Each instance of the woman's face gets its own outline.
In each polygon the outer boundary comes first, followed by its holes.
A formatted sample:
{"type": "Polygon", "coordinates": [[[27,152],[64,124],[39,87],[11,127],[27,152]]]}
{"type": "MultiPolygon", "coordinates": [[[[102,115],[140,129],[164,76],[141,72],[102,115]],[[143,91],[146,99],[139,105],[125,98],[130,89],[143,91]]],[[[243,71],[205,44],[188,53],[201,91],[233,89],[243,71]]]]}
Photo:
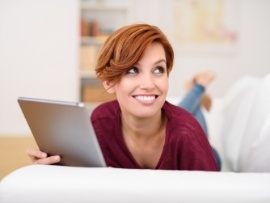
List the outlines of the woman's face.
{"type": "Polygon", "coordinates": [[[163,105],[165,101],[168,90],[168,78],[165,52],[163,46],[159,43],[152,43],[146,50],[144,55],[135,65],[128,70],[126,74],[121,78],[120,82],[110,89],[110,91],[115,93],[121,108],[122,114],[126,115],[130,115],[143,118],[155,116],[155,115],[160,113],[163,105]]]}

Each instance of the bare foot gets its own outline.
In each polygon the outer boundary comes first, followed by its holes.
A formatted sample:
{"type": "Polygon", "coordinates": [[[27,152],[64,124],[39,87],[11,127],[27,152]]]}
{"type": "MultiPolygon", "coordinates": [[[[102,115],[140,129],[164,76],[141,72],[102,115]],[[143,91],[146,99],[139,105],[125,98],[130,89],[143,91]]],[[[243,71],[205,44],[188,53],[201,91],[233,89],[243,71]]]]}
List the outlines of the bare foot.
{"type": "Polygon", "coordinates": [[[215,75],[213,71],[206,71],[201,73],[200,73],[196,75],[194,79],[196,83],[201,85],[205,87],[209,85],[215,77],[215,75]]]}
{"type": "MultiPolygon", "coordinates": [[[[190,80],[188,80],[185,84],[185,89],[187,92],[193,87],[195,83],[199,84],[205,87],[206,88],[212,81],[215,77],[215,75],[213,71],[204,71],[206,72],[202,72],[195,75],[195,77],[190,80]]],[[[212,105],[212,100],[210,96],[205,92],[202,96],[200,104],[209,112],[212,105]]]]}
{"type": "Polygon", "coordinates": [[[210,94],[204,93],[201,99],[201,100],[200,104],[208,111],[210,111],[212,104],[212,100],[210,96],[208,95],[210,94]]]}
{"type": "MultiPolygon", "coordinates": [[[[200,73],[195,76],[195,80],[197,84],[199,84],[205,87],[205,88],[212,82],[215,77],[215,75],[213,71],[207,71],[200,73]]],[[[205,92],[202,97],[201,100],[201,105],[209,112],[212,105],[212,100],[210,96],[205,92]]]]}
{"type": "Polygon", "coordinates": [[[185,91],[187,92],[193,87],[195,83],[194,79],[190,80],[186,81],[186,82],[184,86],[185,91]]]}

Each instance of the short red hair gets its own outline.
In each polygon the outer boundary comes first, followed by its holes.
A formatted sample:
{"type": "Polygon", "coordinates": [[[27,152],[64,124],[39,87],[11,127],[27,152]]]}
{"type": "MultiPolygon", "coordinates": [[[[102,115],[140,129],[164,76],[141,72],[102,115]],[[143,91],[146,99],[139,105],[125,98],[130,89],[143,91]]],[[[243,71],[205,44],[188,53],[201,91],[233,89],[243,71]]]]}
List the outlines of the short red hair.
{"type": "Polygon", "coordinates": [[[163,33],[158,27],[146,24],[134,24],[123,27],[111,34],[105,42],[100,52],[97,60],[96,71],[97,77],[102,81],[107,81],[113,84],[117,84],[121,79],[122,77],[127,71],[130,68],[135,64],[142,58],[144,53],[146,49],[151,43],[156,42],[160,43],[163,47],[165,51],[167,68],[168,74],[172,69],[174,57],[174,52],[172,47],[167,38],[163,33]]]}

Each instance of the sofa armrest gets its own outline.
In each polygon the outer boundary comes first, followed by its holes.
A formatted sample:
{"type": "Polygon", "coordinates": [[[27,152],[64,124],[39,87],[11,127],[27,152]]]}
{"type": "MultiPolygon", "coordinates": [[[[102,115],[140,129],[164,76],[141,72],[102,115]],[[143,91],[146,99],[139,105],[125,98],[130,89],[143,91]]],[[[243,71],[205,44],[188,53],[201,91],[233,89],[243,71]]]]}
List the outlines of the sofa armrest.
{"type": "Polygon", "coordinates": [[[239,203],[244,202],[270,202],[270,195],[269,191],[270,185],[270,173],[243,173],[221,172],[181,171],[167,171],[145,170],[127,169],[105,168],[85,168],[75,167],[31,165],[24,167],[13,172],[4,178],[0,184],[0,203],[21,202],[92,202],[115,202],[119,203],[124,202],[209,202],[235,202],[239,203]]]}

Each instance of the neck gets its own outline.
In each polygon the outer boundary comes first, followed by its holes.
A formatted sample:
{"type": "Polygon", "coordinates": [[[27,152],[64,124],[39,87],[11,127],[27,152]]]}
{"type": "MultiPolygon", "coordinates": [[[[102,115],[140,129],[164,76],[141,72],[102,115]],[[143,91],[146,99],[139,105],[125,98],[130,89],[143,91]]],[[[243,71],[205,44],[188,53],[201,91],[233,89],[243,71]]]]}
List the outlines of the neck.
{"type": "Polygon", "coordinates": [[[137,118],[133,116],[123,115],[122,113],[122,130],[124,135],[128,135],[131,138],[138,140],[148,140],[158,135],[165,129],[166,123],[166,116],[160,110],[160,112],[152,117],[148,118],[137,118]]]}

